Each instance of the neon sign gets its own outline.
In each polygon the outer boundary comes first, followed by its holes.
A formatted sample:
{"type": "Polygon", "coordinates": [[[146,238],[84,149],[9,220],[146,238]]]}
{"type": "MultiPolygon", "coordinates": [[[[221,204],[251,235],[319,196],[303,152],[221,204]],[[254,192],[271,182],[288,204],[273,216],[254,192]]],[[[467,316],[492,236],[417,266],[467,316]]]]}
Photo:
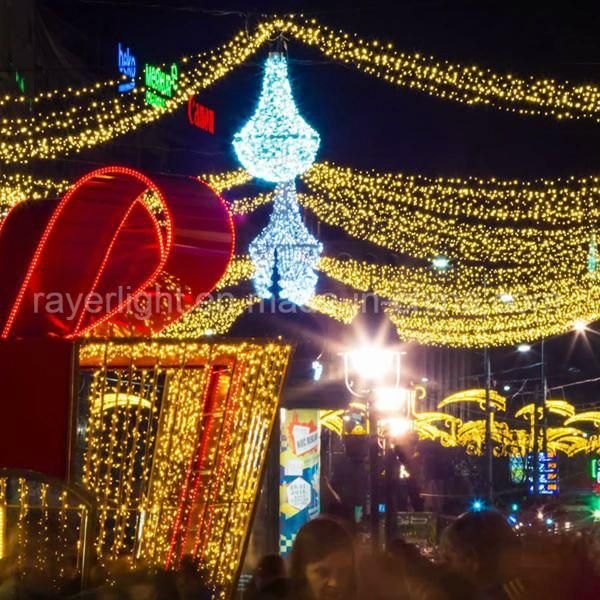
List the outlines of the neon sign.
{"type": "Polygon", "coordinates": [[[119,41],[117,51],[118,69],[120,73],[130,79],[131,81],[124,82],[119,84],[118,89],[119,92],[125,92],[129,91],[135,87],[136,67],[136,60],[134,55],[133,55],[128,47],[124,51],[121,44],[119,41]]]}
{"type": "Polygon", "coordinates": [[[177,66],[174,62],[170,68],[170,72],[165,72],[159,67],[147,64],[145,66],[146,103],[153,106],[164,108],[166,105],[166,100],[172,98],[174,93],[177,88],[178,70],[177,66]]]}
{"type": "MultiPolygon", "coordinates": [[[[544,452],[538,452],[538,489],[537,493],[540,495],[555,495],[559,493],[559,472],[557,459],[556,455],[550,455],[544,452]]],[[[534,477],[532,473],[529,477],[529,490],[530,494],[534,494],[534,477]]]]}
{"type": "Polygon", "coordinates": [[[600,492],[600,456],[594,456],[590,461],[590,474],[592,479],[593,485],[594,490],[598,493],[600,492]]]}
{"type": "Polygon", "coordinates": [[[187,111],[189,123],[200,129],[202,129],[214,135],[214,120],[215,118],[214,111],[197,102],[193,96],[190,96],[188,102],[188,111],[187,111]]]}
{"type": "Polygon", "coordinates": [[[25,92],[25,77],[15,70],[15,80],[20,91],[23,95],[25,92]]]}

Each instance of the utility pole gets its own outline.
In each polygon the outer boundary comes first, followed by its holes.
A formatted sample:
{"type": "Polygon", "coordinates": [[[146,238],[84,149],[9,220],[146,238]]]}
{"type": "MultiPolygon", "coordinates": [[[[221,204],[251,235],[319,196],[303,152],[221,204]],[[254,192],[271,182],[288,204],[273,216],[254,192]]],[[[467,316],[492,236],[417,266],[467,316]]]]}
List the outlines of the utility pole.
{"type": "Polygon", "coordinates": [[[373,404],[370,400],[367,405],[368,410],[369,440],[369,468],[370,476],[369,480],[370,486],[370,531],[372,550],[379,551],[379,505],[378,496],[379,462],[379,448],[378,441],[377,420],[373,404]]]}
{"type": "Polygon", "coordinates": [[[534,407],[532,420],[533,438],[533,466],[534,470],[533,477],[533,497],[538,496],[539,492],[539,441],[538,437],[539,425],[538,412],[540,395],[539,391],[535,393],[534,402],[534,407]]]}
{"type": "Polygon", "coordinates": [[[544,339],[541,340],[541,366],[540,370],[541,384],[542,408],[543,444],[543,452],[547,454],[548,449],[547,446],[547,413],[546,406],[547,390],[546,385],[545,362],[545,348],[544,339]]]}
{"type": "Polygon", "coordinates": [[[484,351],[485,375],[486,380],[485,395],[485,407],[486,419],[485,438],[486,460],[487,466],[486,471],[487,495],[491,504],[494,498],[493,483],[493,452],[492,429],[492,421],[493,417],[491,399],[491,362],[489,349],[486,347],[484,351]]]}
{"type": "Polygon", "coordinates": [[[386,549],[389,548],[389,544],[393,540],[395,531],[396,508],[395,493],[395,485],[398,478],[398,462],[396,456],[395,449],[388,438],[387,440],[384,457],[385,463],[385,504],[386,508],[385,517],[385,541],[386,549]]]}

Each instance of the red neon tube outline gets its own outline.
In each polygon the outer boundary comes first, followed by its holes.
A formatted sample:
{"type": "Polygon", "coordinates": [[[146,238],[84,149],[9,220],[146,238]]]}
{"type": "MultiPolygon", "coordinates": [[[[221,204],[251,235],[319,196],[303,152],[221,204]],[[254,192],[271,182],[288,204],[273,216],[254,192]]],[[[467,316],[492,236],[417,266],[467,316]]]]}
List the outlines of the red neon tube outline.
{"type": "MultiPolygon", "coordinates": [[[[114,173],[118,174],[131,175],[148,186],[159,198],[164,207],[166,202],[159,188],[146,176],[132,169],[116,166],[107,166],[89,173],[76,182],[63,197],[50,219],[35,251],[3,330],[0,338],[7,339],[13,326],[34,272],[37,267],[48,240],[59,218],[75,192],[91,179],[97,176],[114,173]]],[[[170,215],[168,215],[168,230],[170,230],[170,215]]],[[[107,316],[102,322],[106,320],[107,316]]]]}

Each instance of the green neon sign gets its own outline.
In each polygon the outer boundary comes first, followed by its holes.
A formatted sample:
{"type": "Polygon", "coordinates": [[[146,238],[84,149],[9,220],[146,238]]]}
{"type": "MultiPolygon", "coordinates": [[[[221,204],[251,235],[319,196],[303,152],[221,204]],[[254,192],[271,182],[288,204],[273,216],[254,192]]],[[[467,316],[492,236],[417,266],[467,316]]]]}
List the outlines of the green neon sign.
{"type": "Polygon", "coordinates": [[[25,92],[25,77],[15,70],[15,80],[20,91],[24,94],[25,92]]]}
{"type": "Polygon", "coordinates": [[[174,62],[168,72],[164,71],[159,67],[147,64],[145,66],[145,81],[146,91],[145,98],[147,104],[163,108],[166,106],[166,100],[173,97],[174,93],[178,86],[178,70],[177,66],[174,62]]]}

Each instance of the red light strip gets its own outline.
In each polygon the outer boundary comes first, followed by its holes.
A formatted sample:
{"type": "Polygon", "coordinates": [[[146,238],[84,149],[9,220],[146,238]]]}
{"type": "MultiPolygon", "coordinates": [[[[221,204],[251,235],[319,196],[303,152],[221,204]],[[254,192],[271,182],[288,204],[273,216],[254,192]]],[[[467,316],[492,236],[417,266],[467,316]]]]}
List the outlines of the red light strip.
{"type": "Polygon", "coordinates": [[[169,550],[165,566],[168,570],[172,563],[173,556],[178,539],[181,539],[180,529],[186,504],[189,510],[190,506],[186,501],[189,493],[190,485],[190,480],[194,464],[200,468],[204,459],[208,448],[209,434],[214,419],[213,412],[213,406],[215,399],[215,395],[214,391],[218,386],[218,381],[220,374],[213,371],[213,366],[209,365],[210,373],[202,402],[202,414],[209,413],[209,417],[206,425],[201,432],[202,437],[199,452],[191,456],[186,475],[185,483],[182,489],[176,517],[171,538],[169,550]],[[217,385],[213,384],[213,377],[217,377],[217,385]]]}
{"type": "MultiPolygon", "coordinates": [[[[224,462],[228,450],[235,413],[237,394],[242,377],[243,367],[241,367],[232,386],[228,396],[224,413],[227,417],[228,421],[226,439],[223,444],[219,443],[221,447],[219,464],[217,467],[216,481],[213,487],[210,502],[208,521],[206,528],[206,534],[203,539],[200,553],[199,562],[203,561],[207,545],[214,512],[214,503],[219,490],[224,462]],[[231,402],[232,406],[228,406],[231,402]]],[[[200,543],[200,538],[203,527],[203,519],[201,519],[198,526],[196,540],[193,555],[197,557],[200,543]]]]}

